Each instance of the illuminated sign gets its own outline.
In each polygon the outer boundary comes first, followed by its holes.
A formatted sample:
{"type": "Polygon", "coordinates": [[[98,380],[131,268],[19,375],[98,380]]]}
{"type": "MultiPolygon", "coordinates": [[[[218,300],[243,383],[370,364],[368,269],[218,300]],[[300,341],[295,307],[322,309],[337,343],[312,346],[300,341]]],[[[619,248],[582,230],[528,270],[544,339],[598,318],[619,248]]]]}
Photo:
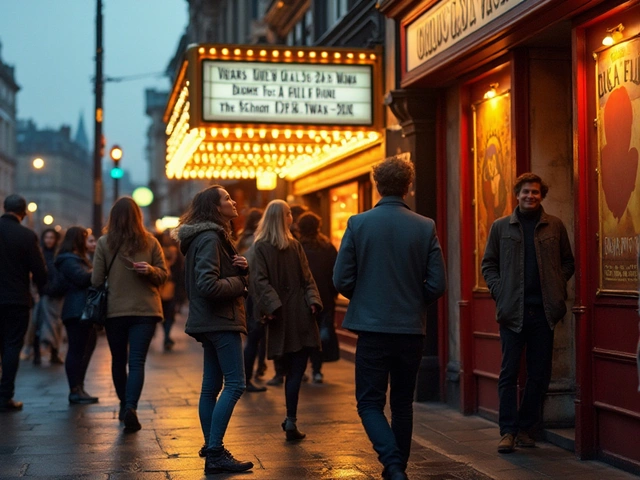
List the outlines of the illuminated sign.
{"type": "Polygon", "coordinates": [[[314,125],[373,125],[372,95],[372,67],[368,65],[278,63],[202,60],[203,85],[202,102],[202,120],[209,122],[239,122],[314,125]]]}
{"type": "Polygon", "coordinates": [[[427,11],[406,28],[406,51],[407,71],[411,71],[459,42],[474,32],[479,30],[526,0],[462,0],[443,0],[427,11]]]}

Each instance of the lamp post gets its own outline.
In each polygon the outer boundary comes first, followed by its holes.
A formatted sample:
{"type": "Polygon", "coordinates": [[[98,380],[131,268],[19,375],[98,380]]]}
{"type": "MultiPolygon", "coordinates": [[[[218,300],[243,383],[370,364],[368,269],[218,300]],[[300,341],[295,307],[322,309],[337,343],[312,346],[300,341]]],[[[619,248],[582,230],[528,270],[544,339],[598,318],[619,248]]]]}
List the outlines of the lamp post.
{"type": "Polygon", "coordinates": [[[118,145],[114,145],[110,151],[110,156],[113,162],[113,166],[111,170],[111,176],[114,182],[114,204],[117,200],[119,195],[119,180],[123,175],[123,170],[119,167],[119,163],[122,158],[123,154],[122,149],[118,145]]]}
{"type": "Polygon", "coordinates": [[[101,234],[102,228],[102,202],[103,198],[102,185],[102,162],[104,143],[102,132],[103,110],[103,68],[102,25],[102,0],[97,0],[96,23],[96,44],[94,92],[95,94],[95,114],[93,172],[93,231],[96,238],[101,234]]]}

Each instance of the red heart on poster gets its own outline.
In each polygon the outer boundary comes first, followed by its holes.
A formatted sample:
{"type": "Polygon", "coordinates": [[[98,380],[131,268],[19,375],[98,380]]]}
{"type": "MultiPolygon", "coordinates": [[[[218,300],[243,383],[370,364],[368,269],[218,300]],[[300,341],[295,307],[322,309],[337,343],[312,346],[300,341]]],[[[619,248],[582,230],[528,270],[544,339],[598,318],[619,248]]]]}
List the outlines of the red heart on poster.
{"type": "Polygon", "coordinates": [[[604,107],[604,128],[606,143],[601,152],[601,170],[602,186],[607,204],[616,219],[620,219],[627,208],[631,195],[635,188],[638,165],[638,152],[636,148],[629,148],[631,140],[631,131],[633,123],[633,111],[631,101],[625,87],[619,87],[611,93],[604,107]]]}

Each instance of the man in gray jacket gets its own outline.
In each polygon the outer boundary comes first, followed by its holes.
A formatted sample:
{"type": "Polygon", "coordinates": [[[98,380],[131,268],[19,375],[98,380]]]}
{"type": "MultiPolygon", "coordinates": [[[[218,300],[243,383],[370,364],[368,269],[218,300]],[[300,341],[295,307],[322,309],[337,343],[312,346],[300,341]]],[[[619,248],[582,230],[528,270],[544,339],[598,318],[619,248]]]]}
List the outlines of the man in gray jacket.
{"type": "Polygon", "coordinates": [[[334,269],[333,280],[337,290],[351,300],[342,326],[358,334],[355,368],[357,409],[364,427],[383,466],[383,479],[406,480],[406,469],[411,446],[413,415],[412,405],[418,369],[421,362],[426,325],[426,308],[444,293],[446,285],[444,262],[434,221],[412,212],[404,201],[415,174],[413,164],[406,160],[391,157],[373,168],[373,179],[382,198],[372,210],[350,217],[334,269]],[[392,421],[390,425],[384,413],[387,388],[390,380],[390,404],[392,421]]]}
{"type": "Polygon", "coordinates": [[[525,173],[516,179],[514,190],[518,204],[511,215],[496,220],[492,225],[482,262],[482,273],[496,305],[496,315],[500,328],[502,359],[500,375],[498,380],[500,441],[497,448],[500,453],[511,453],[516,443],[522,447],[532,447],[536,445],[530,433],[540,420],[543,400],[550,382],[553,350],[554,327],[566,314],[566,286],[574,271],[574,259],[565,226],[559,218],[547,214],[541,205],[548,191],[548,187],[537,174],[525,173]],[[517,403],[517,382],[522,352],[526,345],[527,379],[519,410],[517,403]]]}

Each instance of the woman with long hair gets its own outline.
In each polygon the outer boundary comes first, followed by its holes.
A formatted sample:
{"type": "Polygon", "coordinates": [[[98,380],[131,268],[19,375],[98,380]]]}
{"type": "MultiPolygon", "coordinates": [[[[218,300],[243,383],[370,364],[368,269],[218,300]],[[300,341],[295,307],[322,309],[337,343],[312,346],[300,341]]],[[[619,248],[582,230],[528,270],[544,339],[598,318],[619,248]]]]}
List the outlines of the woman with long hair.
{"type": "Polygon", "coordinates": [[[61,315],[62,321],[67,331],[68,347],[65,364],[65,368],[70,390],[68,398],[70,404],[89,404],[98,402],[98,398],[90,395],[84,390],[84,382],[89,363],[96,345],[96,331],[93,325],[80,321],[87,295],[87,291],[91,283],[92,268],[87,256],[86,247],[87,229],[75,225],[67,230],[55,260],[55,267],[65,280],[66,288],[61,315]]]}
{"type": "Polygon", "coordinates": [[[251,276],[251,285],[258,311],[265,321],[267,330],[267,358],[272,359],[279,359],[285,371],[285,383],[286,417],[282,425],[288,441],[300,440],[307,436],[297,429],[297,410],[300,387],[310,352],[320,347],[320,338],[314,315],[322,310],[321,298],[309,268],[306,256],[301,245],[291,234],[290,229],[293,219],[289,205],[281,200],[274,200],[268,204],[256,231],[251,276]]]}
{"type": "Polygon", "coordinates": [[[185,332],[201,343],[204,351],[202,388],[199,403],[199,417],[205,443],[199,454],[206,457],[204,473],[239,472],[251,469],[254,463],[236,460],[224,446],[223,439],[234,408],[245,389],[241,334],[247,334],[244,304],[248,281],[248,263],[245,257],[238,255],[231,239],[231,220],[237,216],[236,203],[222,186],[214,185],[196,194],[173,234],[180,243],[181,252],[185,255],[186,288],[189,301],[189,312],[185,332]]]}
{"type": "Polygon", "coordinates": [[[167,271],[162,248],[154,236],[145,230],[140,209],[131,197],[120,197],[111,209],[105,233],[98,241],[94,257],[94,268],[91,281],[94,286],[103,284],[107,270],[113,259],[108,275],[108,296],[107,321],[105,327],[108,342],[112,357],[112,379],[120,402],[119,419],[124,422],[124,430],[130,432],[140,430],[141,426],[137,414],[137,408],[144,382],[144,367],[150,343],[157,323],[162,320],[162,309],[159,288],[167,279],[167,271]]]}

